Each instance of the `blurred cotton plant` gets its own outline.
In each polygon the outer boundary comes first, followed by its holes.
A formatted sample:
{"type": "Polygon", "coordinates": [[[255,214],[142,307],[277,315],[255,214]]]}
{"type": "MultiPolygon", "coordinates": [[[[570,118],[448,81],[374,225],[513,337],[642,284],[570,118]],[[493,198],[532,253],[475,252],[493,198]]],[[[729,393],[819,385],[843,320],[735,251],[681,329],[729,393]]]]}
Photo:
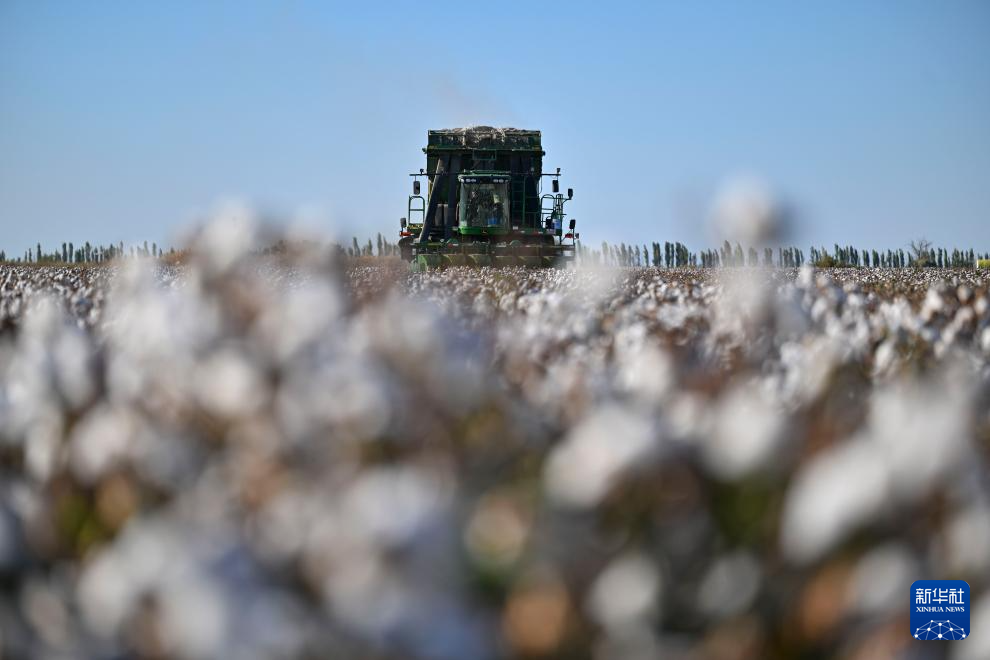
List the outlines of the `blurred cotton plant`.
{"type": "MultiPolygon", "coordinates": [[[[227,207],[193,232],[181,266],[147,260],[96,268],[0,266],[0,647],[5,656],[488,658],[794,657],[816,653],[862,656],[908,654],[902,596],[917,577],[935,575],[968,579],[977,600],[973,622],[985,619],[990,531],[986,465],[990,428],[990,308],[986,282],[979,271],[839,270],[759,270],[746,283],[705,269],[451,270],[420,274],[338,261],[324,243],[270,230],[249,208],[227,207]]],[[[728,188],[712,212],[721,228],[747,243],[780,235],[786,214],[763,187],[748,185],[728,188]]]]}

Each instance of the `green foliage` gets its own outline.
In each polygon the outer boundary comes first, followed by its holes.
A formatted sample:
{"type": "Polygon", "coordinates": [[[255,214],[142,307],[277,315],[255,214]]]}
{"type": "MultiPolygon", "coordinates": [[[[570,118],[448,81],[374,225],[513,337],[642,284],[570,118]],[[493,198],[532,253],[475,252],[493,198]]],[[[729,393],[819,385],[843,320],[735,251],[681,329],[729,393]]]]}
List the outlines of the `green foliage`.
{"type": "Polygon", "coordinates": [[[837,259],[828,253],[824,253],[816,259],[813,265],[818,268],[833,268],[842,265],[837,259]]]}

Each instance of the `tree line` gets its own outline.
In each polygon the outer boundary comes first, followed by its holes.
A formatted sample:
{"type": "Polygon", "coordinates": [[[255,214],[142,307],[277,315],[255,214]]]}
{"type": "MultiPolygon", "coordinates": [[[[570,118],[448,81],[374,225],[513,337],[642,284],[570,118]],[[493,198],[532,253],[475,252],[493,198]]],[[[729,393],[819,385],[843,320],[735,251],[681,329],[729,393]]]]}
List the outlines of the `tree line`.
{"type": "MultiPolygon", "coordinates": [[[[153,243],[149,246],[146,240],[142,244],[125,247],[122,241],[115,244],[95,245],[87,241],[78,247],[72,242],[63,242],[59,248],[47,252],[43,250],[40,241],[36,246],[25,251],[23,255],[15,257],[9,256],[4,250],[0,250],[0,263],[68,264],[93,264],[107,262],[117,258],[156,257],[165,256],[166,252],[153,243]]],[[[168,253],[175,254],[174,248],[169,248],[168,253]]]]}
{"type": "MultiPolygon", "coordinates": [[[[973,249],[935,247],[929,240],[911,241],[908,249],[869,250],[835,244],[831,248],[811,246],[808,252],[793,246],[764,247],[758,249],[724,241],[720,248],[692,251],[681,242],[656,242],[640,245],[613,244],[603,241],[599,250],[578,244],[577,253],[582,262],[596,265],[671,268],[690,266],[706,268],[752,266],[791,268],[807,264],[819,267],[854,267],[899,268],[911,267],[944,268],[974,267],[990,262],[990,252],[978,253],[973,249]]],[[[81,264],[103,263],[118,258],[150,257],[156,258],[175,254],[175,248],[162,249],[155,243],[124,246],[123,242],[96,246],[88,241],[78,247],[72,242],[62,242],[61,248],[45,252],[40,243],[14,259],[0,249],[0,262],[13,263],[81,264]]],[[[340,255],[351,257],[391,257],[400,255],[399,246],[378,233],[374,242],[369,238],[362,244],[355,235],[349,245],[337,243],[332,244],[340,255]]]]}
{"type": "Polygon", "coordinates": [[[806,264],[818,267],[855,267],[898,268],[913,267],[948,268],[974,267],[990,260],[990,253],[978,253],[972,248],[967,250],[936,248],[928,241],[912,241],[908,249],[868,250],[835,244],[831,251],[824,247],[810,247],[808,252],[793,246],[764,247],[760,250],[752,246],[745,248],[737,242],[734,246],[725,240],[719,249],[709,249],[693,252],[680,242],[654,242],[640,246],[621,243],[612,246],[606,241],[602,242],[600,249],[578,246],[578,254],[583,261],[594,265],[669,268],[688,266],[708,268],[721,267],[755,266],[793,268],[806,264]]]}

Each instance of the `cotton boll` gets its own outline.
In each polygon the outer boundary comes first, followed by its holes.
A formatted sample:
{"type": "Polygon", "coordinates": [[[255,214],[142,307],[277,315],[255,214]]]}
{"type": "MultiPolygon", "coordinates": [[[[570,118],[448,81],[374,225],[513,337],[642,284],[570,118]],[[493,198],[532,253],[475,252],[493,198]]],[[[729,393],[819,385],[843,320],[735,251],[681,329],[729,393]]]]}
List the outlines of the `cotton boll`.
{"type": "Polygon", "coordinates": [[[281,360],[285,360],[304,347],[317,342],[327,336],[341,332],[341,328],[335,328],[334,324],[343,309],[340,293],[329,281],[317,280],[289,290],[279,302],[264,309],[257,323],[256,331],[264,343],[274,345],[274,352],[281,360]]]}
{"type": "Polygon", "coordinates": [[[771,403],[763,392],[752,384],[743,384],[733,388],[720,399],[715,414],[715,427],[713,433],[702,441],[702,450],[706,464],[715,474],[724,479],[734,479],[743,477],[762,467],[778,449],[784,438],[786,426],[782,411],[771,403]]]}
{"type": "Polygon", "coordinates": [[[766,183],[758,179],[741,177],[724,184],[717,194],[712,211],[713,230],[717,239],[726,239],[733,243],[739,242],[746,246],[779,241],[787,232],[789,222],[787,212],[775,197],[766,183]]]}
{"type": "Polygon", "coordinates": [[[970,423],[968,389],[958,373],[946,377],[947,383],[941,386],[901,385],[892,389],[884,389],[876,393],[872,400],[869,420],[871,441],[876,444],[890,473],[895,494],[907,499],[923,497],[932,483],[950,471],[967,453],[970,423]]]}
{"type": "Polygon", "coordinates": [[[134,436],[138,431],[137,421],[129,411],[104,404],[92,410],[81,420],[70,438],[71,465],[75,474],[85,483],[93,483],[109,470],[125,459],[130,453],[134,436]]]}
{"type": "Polygon", "coordinates": [[[78,588],[79,599],[84,618],[95,633],[103,637],[113,636],[118,631],[131,608],[136,595],[136,590],[128,575],[120,568],[113,551],[105,551],[89,561],[82,574],[78,588]]]}
{"type": "Polygon", "coordinates": [[[362,530],[375,542],[388,546],[398,546],[408,542],[444,514],[447,502],[447,496],[437,475],[429,475],[416,468],[408,468],[368,470],[345,495],[344,506],[348,517],[347,522],[353,529],[362,530]]]}
{"type": "Polygon", "coordinates": [[[892,339],[888,339],[879,345],[876,350],[874,356],[874,377],[880,377],[892,374],[896,370],[896,366],[898,358],[897,353],[896,341],[892,339]]]}
{"type": "Polygon", "coordinates": [[[645,556],[637,554],[629,554],[617,558],[608,565],[597,578],[591,588],[586,606],[591,616],[601,625],[614,634],[628,627],[632,627],[641,622],[648,622],[657,615],[661,590],[660,574],[654,562],[645,556]]]}
{"type": "Polygon", "coordinates": [[[211,355],[196,367],[195,389],[199,403],[206,410],[220,417],[228,418],[251,415],[267,400],[268,392],[257,367],[244,353],[232,348],[225,348],[211,355]]]}
{"type": "Polygon", "coordinates": [[[659,449],[656,431],[648,420],[628,410],[613,405],[602,408],[593,413],[573,430],[565,442],[554,449],[547,462],[544,476],[549,494],[561,504],[578,508],[592,507],[602,499],[619,476],[647,459],[659,449]]]}
{"type": "Polygon", "coordinates": [[[663,399],[673,385],[673,367],[667,354],[655,346],[647,344],[642,344],[634,348],[628,348],[620,353],[617,367],[619,371],[618,380],[622,386],[644,403],[654,405],[663,399]]]}
{"type": "Polygon", "coordinates": [[[982,575],[990,571],[990,508],[983,502],[979,503],[975,503],[953,515],[939,544],[942,558],[947,568],[954,574],[982,575]]]}
{"type": "Polygon", "coordinates": [[[854,439],[840,446],[820,454],[800,470],[787,491],[782,518],[781,543],[785,553],[792,562],[801,563],[814,561],[844,539],[851,532],[882,512],[892,487],[883,455],[875,444],[861,439],[854,439]]]}
{"type": "Polygon", "coordinates": [[[869,552],[858,561],[852,579],[852,587],[848,594],[850,605],[863,615],[887,614],[899,611],[903,604],[903,594],[907,592],[919,573],[918,561],[903,545],[889,544],[877,548],[869,552]]]}
{"type": "Polygon", "coordinates": [[[221,657],[225,654],[227,615],[227,604],[217,587],[208,577],[200,575],[168,583],[161,591],[162,633],[167,645],[180,657],[192,659],[221,657]]]}
{"type": "Polygon", "coordinates": [[[261,236],[257,217],[251,207],[235,202],[227,202],[220,206],[212,215],[210,222],[206,223],[189,242],[196,247],[194,253],[197,265],[209,275],[215,275],[225,272],[252,249],[259,246],[261,236]]]}

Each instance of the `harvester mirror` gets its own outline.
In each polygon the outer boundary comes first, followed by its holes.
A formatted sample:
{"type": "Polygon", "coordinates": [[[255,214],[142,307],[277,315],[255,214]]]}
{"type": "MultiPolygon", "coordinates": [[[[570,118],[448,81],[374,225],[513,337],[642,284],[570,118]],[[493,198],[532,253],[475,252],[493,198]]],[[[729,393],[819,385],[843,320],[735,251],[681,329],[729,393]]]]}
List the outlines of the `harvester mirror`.
{"type": "Polygon", "coordinates": [[[574,231],[576,224],[576,220],[572,218],[569,222],[569,226],[570,230],[574,231]]]}
{"type": "Polygon", "coordinates": [[[418,179],[416,179],[413,183],[413,194],[416,195],[420,195],[420,183],[418,179]]]}
{"type": "Polygon", "coordinates": [[[403,218],[400,218],[400,225],[403,230],[407,227],[407,220],[405,217],[401,217],[403,218]]]}
{"type": "Polygon", "coordinates": [[[552,189],[553,193],[558,193],[559,191],[559,182],[557,179],[553,179],[552,184],[552,189]]]}
{"type": "Polygon", "coordinates": [[[567,194],[568,199],[572,199],[573,197],[573,189],[568,187],[567,194]]]}

